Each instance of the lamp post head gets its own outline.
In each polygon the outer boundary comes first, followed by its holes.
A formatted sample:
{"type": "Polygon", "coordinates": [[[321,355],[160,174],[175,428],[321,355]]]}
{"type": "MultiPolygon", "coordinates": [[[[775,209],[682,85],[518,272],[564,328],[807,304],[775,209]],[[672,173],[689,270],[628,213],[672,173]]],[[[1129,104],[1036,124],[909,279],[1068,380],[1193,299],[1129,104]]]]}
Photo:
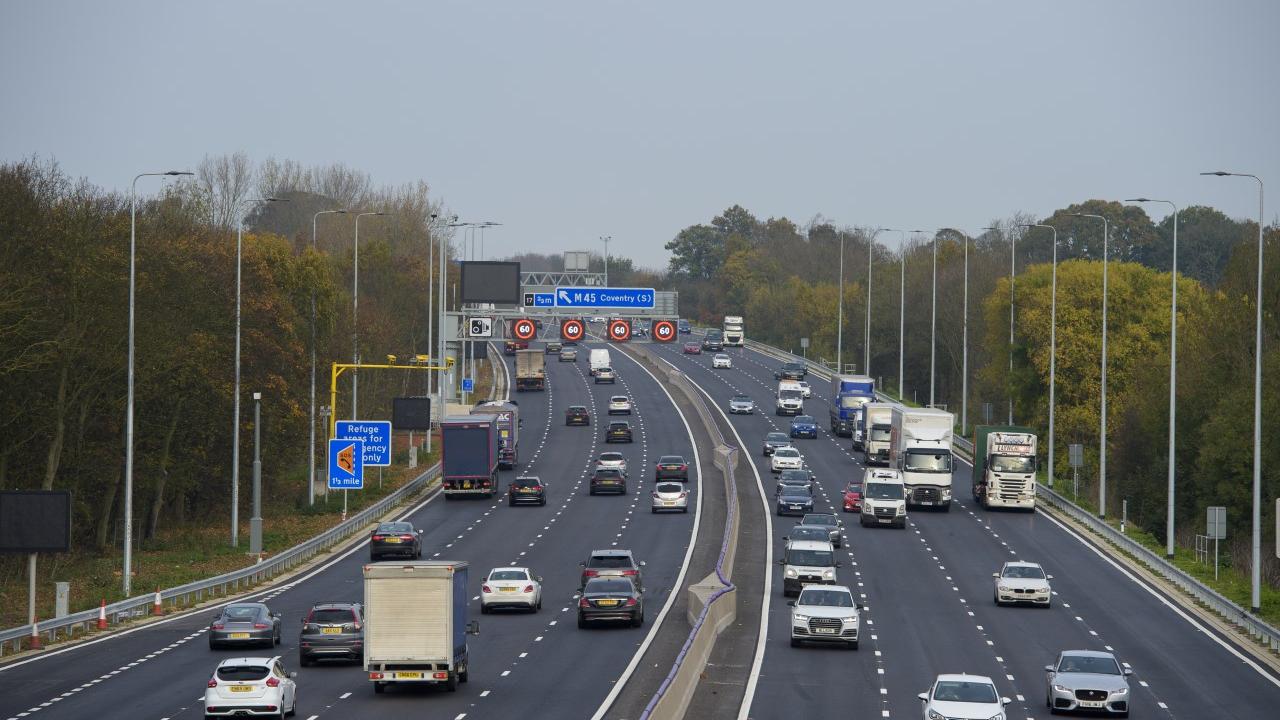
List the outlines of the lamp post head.
{"type": "Polygon", "coordinates": [[[1224,171],[1214,171],[1210,172],[1202,172],[1198,174],[1205,176],[1217,176],[1221,177],[1234,175],[1236,173],[1232,173],[1224,171]]]}
{"type": "Polygon", "coordinates": [[[161,173],[166,176],[192,176],[195,174],[193,172],[185,171],[178,171],[172,170],[161,173]]]}
{"type": "Polygon", "coordinates": [[[1123,202],[1133,203],[1152,202],[1151,198],[1140,197],[1140,198],[1127,199],[1123,202]]]}

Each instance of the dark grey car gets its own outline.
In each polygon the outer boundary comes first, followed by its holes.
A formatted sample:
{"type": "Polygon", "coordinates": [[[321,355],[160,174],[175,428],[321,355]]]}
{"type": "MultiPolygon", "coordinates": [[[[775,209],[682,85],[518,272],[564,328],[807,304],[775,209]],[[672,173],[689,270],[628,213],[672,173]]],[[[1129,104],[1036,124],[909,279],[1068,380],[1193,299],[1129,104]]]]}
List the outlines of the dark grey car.
{"type": "Polygon", "coordinates": [[[280,644],[281,630],[281,614],[271,612],[267,605],[260,603],[235,603],[225,607],[211,622],[208,641],[211,649],[223,646],[263,645],[271,647],[280,644]]]}
{"type": "Polygon", "coordinates": [[[792,441],[787,433],[779,432],[770,432],[766,437],[763,446],[763,455],[767,457],[772,455],[775,450],[781,447],[785,447],[792,446],[792,441]]]}
{"type": "Polygon", "coordinates": [[[301,666],[310,666],[316,659],[335,658],[359,661],[363,658],[363,607],[360,603],[346,602],[316,603],[303,619],[299,645],[299,660],[301,666]]]}
{"type": "Polygon", "coordinates": [[[809,513],[802,518],[801,523],[807,525],[818,525],[827,527],[830,535],[830,540],[835,548],[842,548],[843,522],[839,517],[834,514],[828,513],[809,513]]]}
{"type": "Polygon", "coordinates": [[[829,530],[826,526],[812,525],[806,525],[802,523],[793,526],[783,538],[784,542],[797,541],[829,541],[829,530]]]}
{"type": "Polygon", "coordinates": [[[585,585],[579,600],[578,619],[578,628],[586,628],[590,623],[600,621],[620,621],[629,623],[633,627],[641,627],[644,622],[644,605],[643,592],[627,577],[598,577],[590,580],[585,585]]]}

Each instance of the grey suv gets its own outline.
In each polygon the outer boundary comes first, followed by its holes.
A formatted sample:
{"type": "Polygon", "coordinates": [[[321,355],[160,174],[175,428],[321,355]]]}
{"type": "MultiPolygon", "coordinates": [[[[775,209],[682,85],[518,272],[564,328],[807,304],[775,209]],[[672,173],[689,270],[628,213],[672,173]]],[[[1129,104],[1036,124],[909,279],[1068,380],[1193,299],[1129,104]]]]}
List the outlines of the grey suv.
{"type": "Polygon", "coordinates": [[[641,574],[641,568],[646,564],[642,561],[637,562],[630,550],[593,550],[588,559],[580,564],[583,569],[581,574],[579,591],[583,588],[590,579],[598,577],[628,577],[633,581],[637,589],[643,592],[643,584],[641,574]]]}
{"type": "Polygon", "coordinates": [[[299,645],[299,661],[301,666],[309,666],[319,659],[334,658],[361,661],[363,656],[363,607],[360,603],[348,602],[316,603],[303,619],[299,645]]]}

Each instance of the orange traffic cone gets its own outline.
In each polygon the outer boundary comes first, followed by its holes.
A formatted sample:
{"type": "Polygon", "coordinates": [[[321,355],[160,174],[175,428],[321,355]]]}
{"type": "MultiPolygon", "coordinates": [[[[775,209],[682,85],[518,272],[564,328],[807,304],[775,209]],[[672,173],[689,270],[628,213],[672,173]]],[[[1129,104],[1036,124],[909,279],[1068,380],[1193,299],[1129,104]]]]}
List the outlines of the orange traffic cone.
{"type": "Polygon", "coordinates": [[[162,601],[160,592],[158,586],[154,594],[153,607],[153,615],[158,616],[163,615],[162,601]]]}
{"type": "Polygon", "coordinates": [[[105,599],[102,599],[99,614],[97,621],[97,630],[104,630],[108,629],[108,625],[105,610],[105,599]]]}
{"type": "Polygon", "coordinates": [[[36,650],[41,649],[42,647],[38,626],[38,620],[33,621],[30,639],[30,645],[29,649],[36,650]]]}

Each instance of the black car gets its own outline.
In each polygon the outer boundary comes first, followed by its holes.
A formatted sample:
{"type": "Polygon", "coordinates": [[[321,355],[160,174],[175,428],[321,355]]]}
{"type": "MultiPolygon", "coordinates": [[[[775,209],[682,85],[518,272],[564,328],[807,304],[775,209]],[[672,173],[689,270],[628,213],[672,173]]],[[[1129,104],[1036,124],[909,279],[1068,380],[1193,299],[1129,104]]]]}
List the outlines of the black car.
{"type": "Polygon", "coordinates": [[[582,571],[580,579],[580,591],[592,578],[603,577],[622,577],[632,579],[642,592],[644,587],[641,574],[641,568],[645,565],[644,561],[637,562],[630,550],[621,549],[593,550],[587,561],[581,562],[582,571]]]}
{"type": "Polygon", "coordinates": [[[802,524],[823,526],[827,528],[829,532],[829,540],[835,548],[842,548],[842,532],[843,522],[839,517],[834,514],[828,513],[811,513],[806,515],[802,519],[802,524]]]}
{"type": "Polygon", "coordinates": [[[782,537],[785,542],[795,541],[812,541],[829,542],[829,530],[826,526],[812,525],[806,525],[801,523],[792,527],[788,534],[782,537]]]}
{"type": "Polygon", "coordinates": [[[281,637],[281,613],[271,611],[264,603],[233,603],[223,608],[220,614],[214,617],[210,625],[208,641],[211,650],[221,646],[237,646],[262,644],[271,647],[279,645],[281,637]]]}
{"type": "Polygon", "coordinates": [[[627,494],[626,475],[619,469],[604,467],[597,467],[594,472],[589,482],[589,494],[593,495],[603,492],[615,492],[623,495],[627,494]]]}
{"type": "Polygon", "coordinates": [[[781,369],[774,374],[775,380],[791,379],[798,380],[802,380],[806,378],[807,374],[807,369],[804,363],[798,362],[788,362],[783,365],[781,369]]]}
{"type": "Polygon", "coordinates": [[[677,479],[688,482],[688,465],[682,456],[672,455],[666,455],[659,458],[656,464],[654,481],[665,479],[677,479]]]}
{"type": "Polygon", "coordinates": [[[770,432],[766,437],[763,446],[763,455],[767,457],[772,455],[777,448],[791,446],[792,444],[791,440],[787,433],[781,432],[770,432]]]}
{"type": "Polygon", "coordinates": [[[589,410],[584,406],[580,405],[573,405],[566,408],[565,422],[566,426],[578,425],[589,426],[591,422],[589,410]]]}
{"type": "Polygon", "coordinates": [[[587,628],[591,622],[627,622],[633,627],[641,627],[644,622],[644,604],[643,593],[628,577],[598,577],[588,581],[584,587],[579,601],[578,616],[578,628],[587,628]]]}
{"type": "Polygon", "coordinates": [[[776,497],[776,512],[777,516],[790,515],[805,515],[812,512],[814,505],[814,500],[808,489],[787,487],[776,497]]]}
{"type": "Polygon", "coordinates": [[[387,522],[379,524],[371,534],[370,543],[370,558],[374,563],[384,557],[395,556],[414,558],[421,558],[421,530],[415,530],[411,522],[387,522]]]}
{"type": "Polygon", "coordinates": [[[812,494],[813,490],[814,480],[810,471],[802,469],[800,470],[786,470],[782,471],[778,478],[778,482],[775,491],[775,495],[779,495],[787,488],[796,488],[805,490],[812,494]]]}
{"type": "Polygon", "coordinates": [[[303,619],[299,645],[299,659],[302,666],[309,666],[319,659],[332,658],[360,661],[363,656],[363,607],[360,603],[348,602],[327,602],[315,604],[303,619]]]}
{"type": "Polygon", "coordinates": [[[607,430],[605,442],[608,443],[619,442],[632,443],[633,439],[632,431],[629,423],[625,421],[616,421],[610,423],[607,430]]]}
{"type": "Polygon", "coordinates": [[[559,342],[548,342],[545,347],[545,353],[549,354],[554,353],[559,353],[562,349],[562,344],[559,342]]]}
{"type": "Polygon", "coordinates": [[[708,337],[702,341],[701,346],[704,351],[723,351],[724,348],[722,339],[713,337],[708,337]]]}
{"type": "Polygon", "coordinates": [[[546,488],[538,476],[522,476],[516,478],[509,484],[508,495],[509,506],[514,506],[518,504],[534,504],[545,506],[546,502],[545,492],[546,488]]]}

